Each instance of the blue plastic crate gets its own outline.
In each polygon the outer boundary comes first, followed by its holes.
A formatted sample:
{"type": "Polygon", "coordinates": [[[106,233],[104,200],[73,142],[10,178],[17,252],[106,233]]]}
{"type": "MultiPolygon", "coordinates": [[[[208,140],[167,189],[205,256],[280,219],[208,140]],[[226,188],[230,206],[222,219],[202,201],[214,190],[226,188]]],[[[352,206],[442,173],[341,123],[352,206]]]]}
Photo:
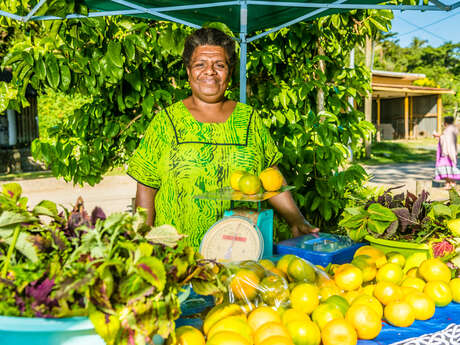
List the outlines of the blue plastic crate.
{"type": "Polygon", "coordinates": [[[327,266],[329,263],[340,264],[346,263],[351,261],[356,250],[366,243],[356,243],[346,236],[335,235],[326,233],[318,233],[317,236],[311,234],[297,237],[280,242],[275,246],[277,255],[293,254],[307,260],[316,265],[327,266]]]}

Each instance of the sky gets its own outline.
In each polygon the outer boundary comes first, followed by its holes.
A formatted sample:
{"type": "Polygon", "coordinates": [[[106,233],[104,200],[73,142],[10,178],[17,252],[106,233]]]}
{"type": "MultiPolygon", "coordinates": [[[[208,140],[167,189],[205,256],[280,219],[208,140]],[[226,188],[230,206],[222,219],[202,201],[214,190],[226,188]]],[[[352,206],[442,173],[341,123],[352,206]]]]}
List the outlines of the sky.
{"type": "MultiPolygon", "coordinates": [[[[403,47],[409,47],[414,37],[429,41],[425,44],[435,48],[449,41],[456,43],[460,43],[460,7],[457,7],[455,10],[447,12],[443,11],[431,11],[427,12],[415,11],[394,11],[394,18],[392,22],[392,28],[391,33],[398,33],[392,40],[399,40],[399,45],[403,47]]],[[[460,0],[441,0],[441,2],[447,5],[452,4],[460,0]]]]}

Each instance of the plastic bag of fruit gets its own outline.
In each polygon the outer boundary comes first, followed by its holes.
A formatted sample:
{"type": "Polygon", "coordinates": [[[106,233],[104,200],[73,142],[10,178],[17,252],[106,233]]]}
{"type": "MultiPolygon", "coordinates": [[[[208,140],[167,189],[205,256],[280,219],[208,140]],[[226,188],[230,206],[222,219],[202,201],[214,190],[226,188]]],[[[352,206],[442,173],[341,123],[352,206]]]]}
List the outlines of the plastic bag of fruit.
{"type": "Polygon", "coordinates": [[[227,272],[225,283],[228,287],[228,291],[227,302],[241,305],[249,310],[262,305],[278,308],[288,306],[292,303],[291,294],[296,287],[303,284],[303,288],[307,288],[318,289],[318,285],[328,285],[323,282],[331,279],[325,272],[309,262],[294,255],[286,255],[273,260],[263,259],[257,262],[249,260],[225,265],[227,272]]]}

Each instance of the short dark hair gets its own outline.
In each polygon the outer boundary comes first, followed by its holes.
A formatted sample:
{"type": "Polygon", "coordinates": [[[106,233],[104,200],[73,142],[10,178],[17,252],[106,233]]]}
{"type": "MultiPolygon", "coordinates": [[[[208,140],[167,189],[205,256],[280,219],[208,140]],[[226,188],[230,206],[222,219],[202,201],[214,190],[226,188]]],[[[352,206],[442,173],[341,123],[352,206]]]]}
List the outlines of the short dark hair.
{"type": "Polygon", "coordinates": [[[191,58],[194,51],[198,46],[211,45],[215,46],[219,46],[223,48],[229,60],[228,62],[230,69],[234,69],[233,68],[236,62],[235,41],[229,36],[223,32],[219,30],[212,28],[202,28],[197,30],[186,38],[182,56],[185,66],[189,67],[191,58]]]}
{"type": "Polygon", "coordinates": [[[448,124],[449,125],[454,123],[454,117],[452,116],[445,116],[444,119],[444,123],[448,124]]]}

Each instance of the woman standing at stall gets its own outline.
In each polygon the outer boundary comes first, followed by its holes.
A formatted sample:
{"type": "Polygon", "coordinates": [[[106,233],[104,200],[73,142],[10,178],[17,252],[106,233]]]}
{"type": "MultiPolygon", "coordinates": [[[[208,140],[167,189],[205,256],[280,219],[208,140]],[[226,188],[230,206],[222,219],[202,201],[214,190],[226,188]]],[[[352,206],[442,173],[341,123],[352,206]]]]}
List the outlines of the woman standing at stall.
{"type": "MultiPolygon", "coordinates": [[[[205,233],[222,215],[230,206],[229,201],[198,200],[193,197],[229,185],[230,174],[236,170],[242,170],[256,174],[271,166],[276,166],[282,157],[268,131],[264,126],[256,110],[245,104],[229,100],[224,95],[236,62],[235,44],[233,39],[216,29],[199,29],[186,39],[183,56],[191,88],[191,96],[168,107],[156,114],[129,163],[128,174],[137,181],[136,206],[147,209],[149,225],[173,224],[180,232],[188,235],[186,241],[191,245],[198,247],[205,233]]],[[[269,200],[271,205],[289,224],[294,236],[319,231],[308,223],[297,207],[290,192],[284,192],[269,200]]]]}
{"type": "Polygon", "coordinates": [[[449,189],[456,186],[456,180],[460,180],[460,171],[457,167],[457,140],[458,130],[454,123],[454,118],[451,116],[445,116],[443,123],[444,128],[442,134],[434,133],[435,137],[439,138],[436,159],[435,181],[445,180],[445,189],[449,189]]]}

